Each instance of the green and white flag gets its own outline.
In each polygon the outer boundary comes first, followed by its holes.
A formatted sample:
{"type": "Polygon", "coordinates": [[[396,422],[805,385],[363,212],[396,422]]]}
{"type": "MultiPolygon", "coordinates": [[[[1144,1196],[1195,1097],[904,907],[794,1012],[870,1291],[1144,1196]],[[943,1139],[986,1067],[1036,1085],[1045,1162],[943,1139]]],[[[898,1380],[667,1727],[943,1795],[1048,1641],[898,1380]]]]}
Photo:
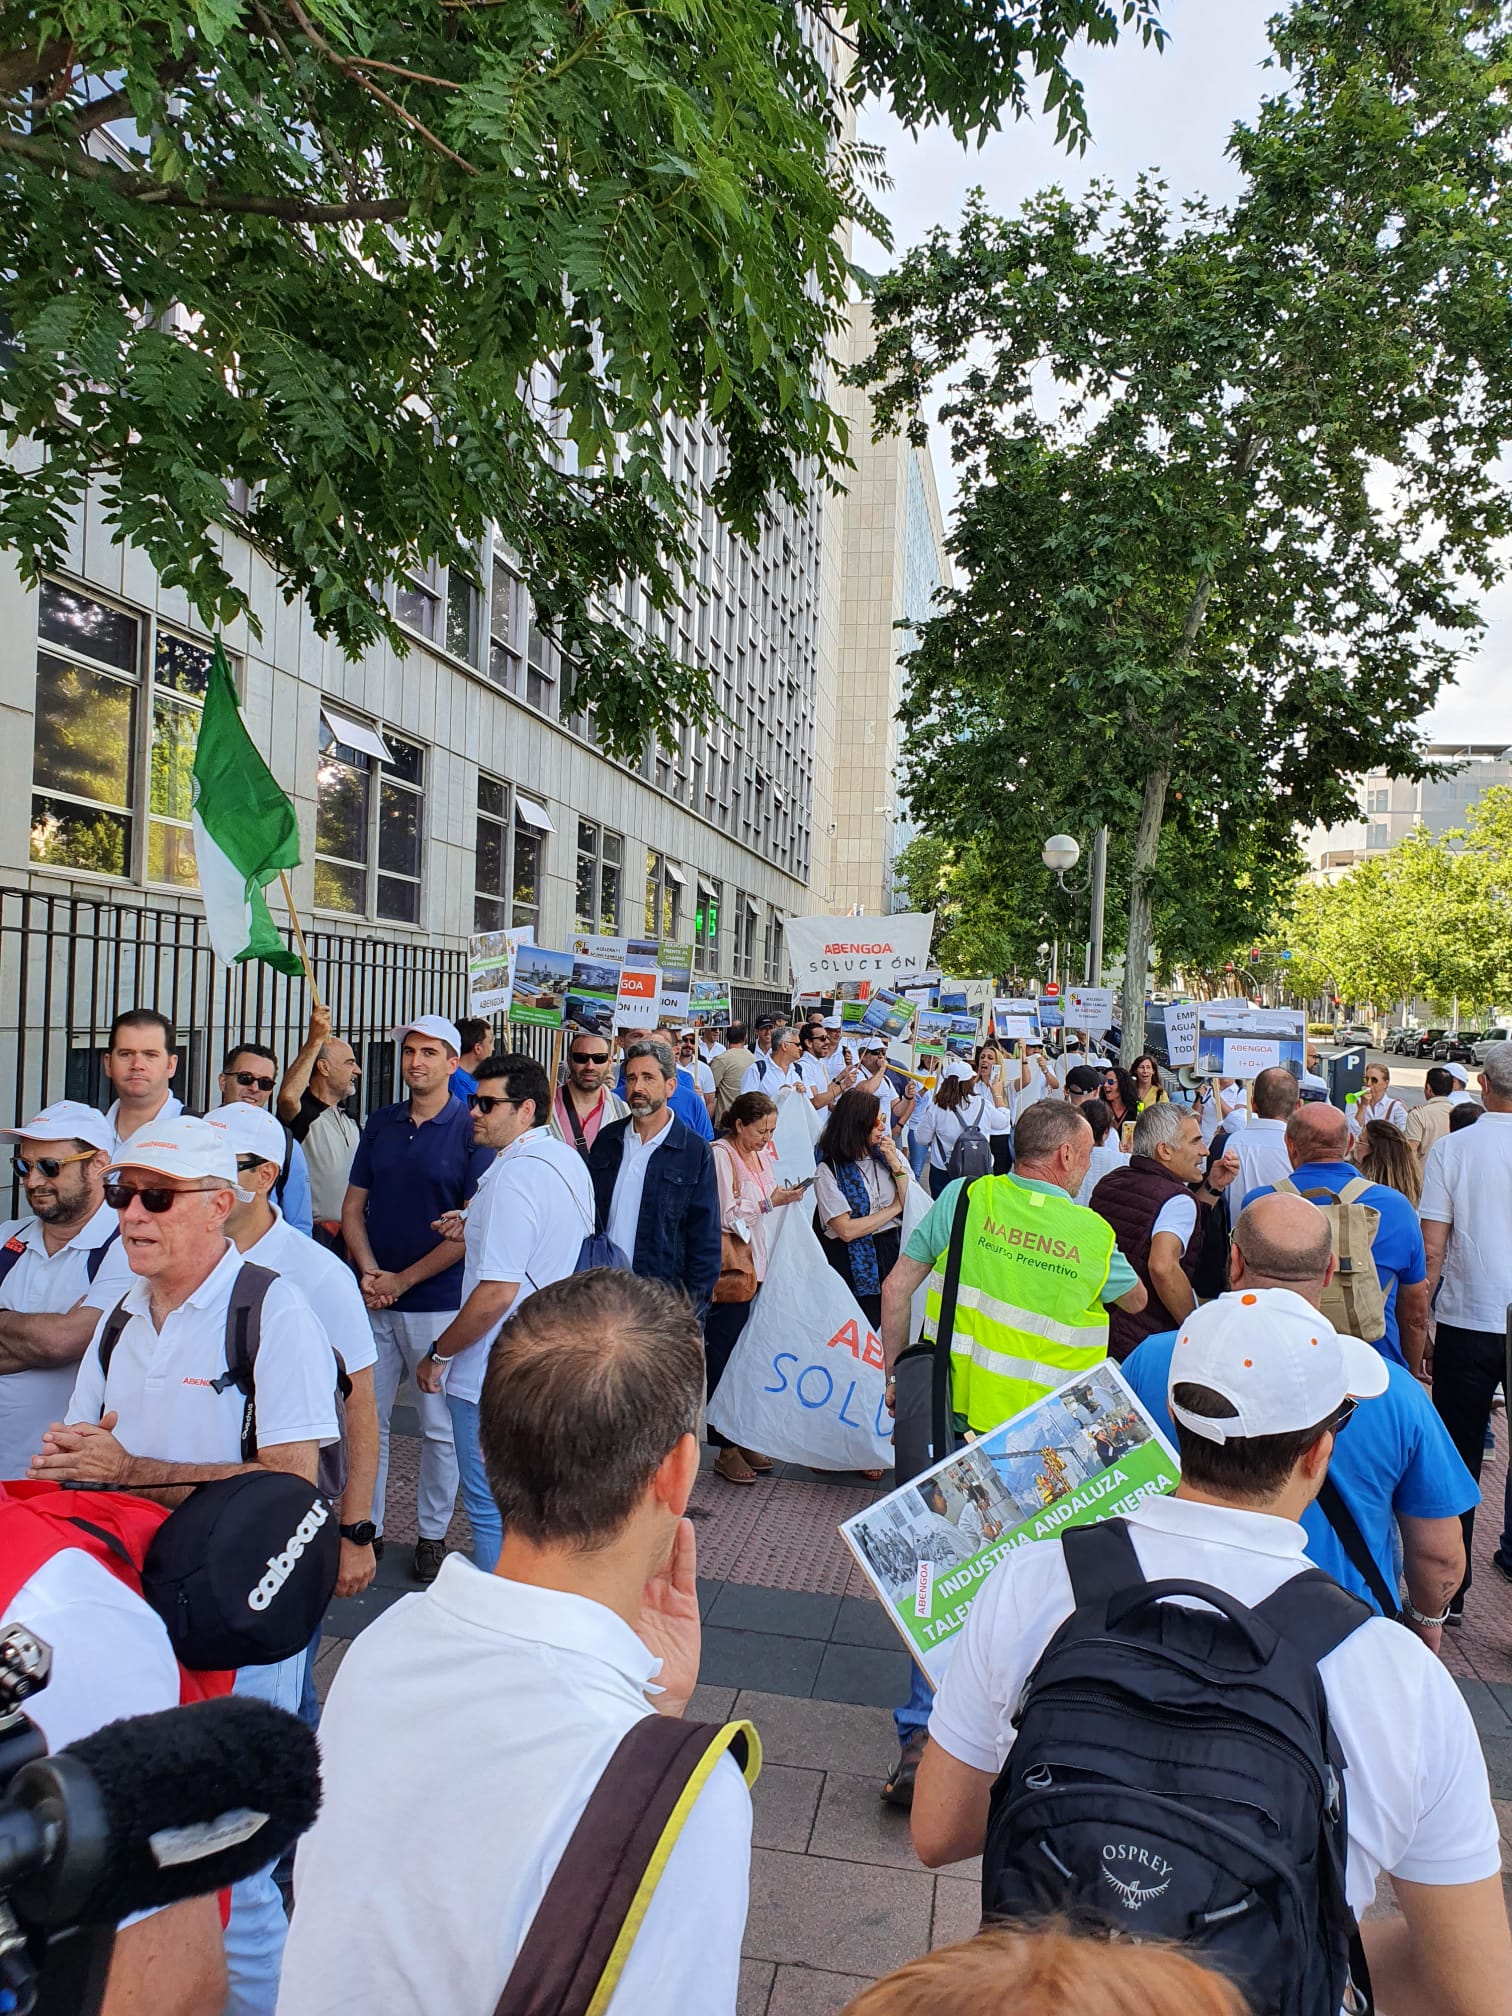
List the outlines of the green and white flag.
{"type": "Polygon", "coordinates": [[[230,965],[257,958],[294,977],[304,972],[299,956],[283,942],[261,893],[267,884],[300,861],[297,816],[250,739],[240,713],[237,693],[220,640],[216,640],[193,766],[193,827],[200,885],[212,945],[218,957],[230,965]]]}

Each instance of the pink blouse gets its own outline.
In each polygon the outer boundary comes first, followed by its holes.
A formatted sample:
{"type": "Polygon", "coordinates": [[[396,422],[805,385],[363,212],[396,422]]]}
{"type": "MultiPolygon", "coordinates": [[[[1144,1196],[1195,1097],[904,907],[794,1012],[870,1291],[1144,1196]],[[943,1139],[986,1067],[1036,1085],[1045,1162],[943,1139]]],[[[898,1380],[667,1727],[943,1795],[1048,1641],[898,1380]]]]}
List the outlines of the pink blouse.
{"type": "Polygon", "coordinates": [[[776,1149],[770,1142],[760,1152],[757,1170],[753,1170],[728,1136],[715,1140],[714,1157],[722,1229],[734,1232],[736,1219],[741,1220],[750,1236],[751,1251],[758,1283],[764,1280],[767,1264],[766,1230],[768,1219],[761,1206],[778,1185],[776,1149]]]}

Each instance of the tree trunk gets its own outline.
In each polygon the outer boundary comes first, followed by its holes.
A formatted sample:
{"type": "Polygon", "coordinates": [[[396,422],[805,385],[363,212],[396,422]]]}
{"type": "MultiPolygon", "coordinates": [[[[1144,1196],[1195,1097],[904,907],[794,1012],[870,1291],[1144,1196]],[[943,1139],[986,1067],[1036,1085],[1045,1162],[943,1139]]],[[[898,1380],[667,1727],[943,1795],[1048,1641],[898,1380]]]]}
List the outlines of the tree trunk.
{"type": "Polygon", "coordinates": [[[1134,849],[1128,913],[1128,930],[1120,1028],[1122,1041],[1120,1055],[1126,1066],[1143,1050],[1145,1042],[1145,1001],[1146,975],[1152,940],[1152,910],[1150,881],[1155,865],[1171,771],[1168,764],[1151,770],[1147,775],[1134,849]]]}

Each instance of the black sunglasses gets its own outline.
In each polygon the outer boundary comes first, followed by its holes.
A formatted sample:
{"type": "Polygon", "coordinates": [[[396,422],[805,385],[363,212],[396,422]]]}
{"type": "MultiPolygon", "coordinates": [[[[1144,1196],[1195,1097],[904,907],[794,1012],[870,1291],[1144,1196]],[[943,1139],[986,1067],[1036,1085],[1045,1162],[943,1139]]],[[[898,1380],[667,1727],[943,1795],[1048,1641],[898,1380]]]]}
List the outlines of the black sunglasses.
{"type": "Polygon", "coordinates": [[[609,1062],[609,1052],[593,1054],[588,1053],[570,1052],[569,1061],[572,1065],[589,1064],[601,1066],[609,1062]]]}
{"type": "Polygon", "coordinates": [[[40,1157],[30,1162],[18,1152],[13,1158],[13,1166],[18,1176],[24,1180],[33,1173],[39,1174],[47,1180],[55,1180],[65,1166],[90,1159],[99,1151],[93,1147],[64,1157],[40,1157]]]}
{"type": "Polygon", "coordinates": [[[1346,1396],[1329,1425],[1331,1433],[1336,1437],[1353,1416],[1357,1408],[1358,1402],[1354,1397],[1346,1396]]]}
{"type": "Polygon", "coordinates": [[[104,1200],[112,1209],[125,1210],[135,1198],[150,1213],[160,1215],[169,1211],[179,1196],[204,1193],[202,1189],[179,1191],[164,1187],[142,1187],[108,1180],[104,1186],[104,1200]]]}
{"type": "Polygon", "coordinates": [[[236,1084],[245,1088],[255,1088],[263,1092],[272,1092],[276,1081],[272,1076],[264,1077],[248,1071],[240,1071],[230,1074],[236,1084]]]}
{"type": "Polygon", "coordinates": [[[496,1107],[511,1105],[519,1103],[502,1096],[495,1096],[473,1093],[468,1096],[468,1105],[472,1111],[481,1113],[486,1116],[491,1114],[496,1107]]]}

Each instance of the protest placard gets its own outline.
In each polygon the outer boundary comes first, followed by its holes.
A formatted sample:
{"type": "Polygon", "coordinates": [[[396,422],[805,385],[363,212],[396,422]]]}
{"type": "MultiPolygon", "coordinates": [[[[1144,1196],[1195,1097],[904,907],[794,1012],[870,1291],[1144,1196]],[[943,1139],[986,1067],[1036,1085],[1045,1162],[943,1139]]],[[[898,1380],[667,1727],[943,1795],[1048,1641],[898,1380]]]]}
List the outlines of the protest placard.
{"type": "Polygon", "coordinates": [[[620,937],[587,936],[574,939],[574,964],[564,1005],[564,1021],[568,1026],[587,1030],[608,1037],[614,1025],[619,982],[624,962],[626,941],[620,937]]]}
{"type": "Polygon", "coordinates": [[[519,946],[533,941],[534,927],[527,925],[516,929],[480,932],[470,935],[468,962],[469,992],[469,1014],[488,1017],[509,1010],[513,986],[515,955],[519,946]]]}
{"type": "Polygon", "coordinates": [[[998,1041],[1009,1042],[1041,1041],[1042,1036],[1041,1027],[1037,1016],[999,1012],[999,1006],[995,1003],[993,1017],[993,1034],[998,1041]]]}
{"type": "Polygon", "coordinates": [[[729,982],[711,979],[692,981],[689,1002],[689,1016],[692,1023],[699,1026],[726,1027],[732,1018],[729,982]]]}
{"type": "Polygon", "coordinates": [[[1197,1055],[1198,1013],[1197,1004],[1167,1004],[1164,1017],[1169,1065],[1173,1068],[1195,1064],[1197,1055]]]}
{"type": "Polygon", "coordinates": [[[1224,1037],[1222,1044],[1222,1076],[1238,1080],[1250,1080],[1281,1062],[1281,1043],[1271,1039],[1243,1037],[1224,1037]]]}
{"type": "Polygon", "coordinates": [[[558,1029],[563,1026],[565,1000],[570,988],[574,957],[571,952],[550,950],[529,944],[517,947],[510,1011],[511,1020],[558,1029]]]}
{"type": "Polygon", "coordinates": [[[657,945],[656,966],[661,976],[660,1011],[663,1018],[684,1024],[689,1018],[689,999],[691,988],[692,946],[663,941],[657,945]]]}
{"type": "Polygon", "coordinates": [[[841,1525],[840,1530],[916,1662],[937,1687],[973,1599],[990,1570],[1010,1552],[1071,1526],[1125,1513],[1146,1496],[1171,1491],[1180,1478],[1176,1454],[1111,1360],[1083,1373],[841,1525]]]}
{"type": "Polygon", "coordinates": [[[615,1011],[615,1028],[655,1029],[659,1018],[661,975],[656,971],[643,971],[626,966],[620,974],[615,1011]]]}
{"type": "Polygon", "coordinates": [[[1087,987],[1067,989],[1064,1007],[1064,1020],[1066,1028],[1075,1028],[1100,1035],[1112,1026],[1114,1020],[1112,989],[1087,987]]]}
{"type": "Polygon", "coordinates": [[[932,912],[865,917],[827,916],[789,919],[784,930],[794,989],[867,978],[889,987],[907,976],[921,975],[927,968],[934,916],[932,912]]]}
{"type": "Polygon", "coordinates": [[[866,1030],[877,1032],[889,1039],[904,1035],[912,1025],[918,1012],[917,1004],[886,988],[874,991],[865,1005],[860,1025],[866,1030]]]}

